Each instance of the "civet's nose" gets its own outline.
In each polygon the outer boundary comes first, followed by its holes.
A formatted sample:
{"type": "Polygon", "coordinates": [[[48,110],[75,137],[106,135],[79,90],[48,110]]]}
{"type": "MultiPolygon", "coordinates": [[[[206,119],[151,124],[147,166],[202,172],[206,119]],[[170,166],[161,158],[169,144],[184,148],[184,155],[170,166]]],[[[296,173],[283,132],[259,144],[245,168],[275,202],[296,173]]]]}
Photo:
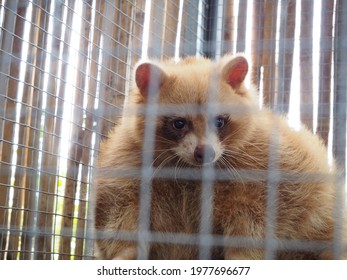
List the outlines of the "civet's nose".
{"type": "Polygon", "coordinates": [[[197,145],[194,151],[194,157],[196,161],[198,164],[209,163],[213,162],[215,158],[215,152],[212,146],[210,145],[197,145]]]}

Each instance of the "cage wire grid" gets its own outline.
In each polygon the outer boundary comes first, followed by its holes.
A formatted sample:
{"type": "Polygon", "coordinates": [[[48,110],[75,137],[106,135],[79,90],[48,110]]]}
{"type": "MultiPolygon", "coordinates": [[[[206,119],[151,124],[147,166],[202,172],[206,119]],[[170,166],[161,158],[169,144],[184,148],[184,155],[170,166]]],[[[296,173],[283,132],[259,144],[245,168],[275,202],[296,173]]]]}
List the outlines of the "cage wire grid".
{"type": "MultiPolygon", "coordinates": [[[[260,90],[260,105],[268,106],[281,113],[289,113],[289,121],[296,129],[300,120],[313,132],[319,134],[328,146],[330,157],[334,156],[343,174],[336,178],[339,196],[336,202],[336,226],[342,223],[341,210],[344,206],[345,182],[347,42],[347,2],[340,0],[311,1],[267,0],[196,0],[70,1],[56,0],[18,1],[0,0],[0,85],[0,199],[0,259],[94,259],[93,200],[92,175],[100,141],[107,138],[108,132],[116,124],[128,95],[134,65],[140,58],[174,59],[191,55],[217,58],[226,53],[244,52],[251,63],[249,78],[260,90]]],[[[146,248],[150,242],[156,242],[199,245],[199,258],[210,258],[212,246],[237,246],[265,248],[267,258],[274,258],[276,250],[282,246],[309,250],[325,246],[320,242],[291,241],[276,243],[271,227],[266,228],[266,240],[255,240],[243,237],[224,237],[211,234],[211,220],[203,219],[197,234],[151,232],[149,212],[153,152],[150,148],[154,135],[154,122],[147,122],[145,144],[150,151],[141,170],[128,170],[129,174],[142,179],[139,232],[117,231],[117,238],[138,241],[140,246],[146,248]]],[[[203,173],[203,191],[201,197],[201,217],[210,217],[213,178],[235,180],[207,165],[203,173]]],[[[254,179],[264,177],[268,183],[268,201],[275,201],[278,181],[276,165],[263,174],[255,170],[248,170],[240,175],[254,179]]],[[[341,232],[335,231],[334,254],[337,259],[342,250],[341,232]]],[[[266,211],[269,225],[276,215],[269,202],[266,211]]],[[[156,119],[156,104],[147,108],[147,118],[156,119]]],[[[164,170],[159,176],[172,177],[172,170],[164,170]]],[[[193,170],[183,170],[182,176],[195,176],[193,170]]],[[[148,250],[140,251],[139,258],[148,258],[148,250]]],[[[276,146],[278,140],[275,132],[271,144],[276,146]]],[[[123,170],[108,170],[115,176],[123,170]]],[[[275,164],[277,155],[273,152],[270,156],[275,164]]],[[[108,232],[99,232],[106,237],[114,237],[108,232]]]]}

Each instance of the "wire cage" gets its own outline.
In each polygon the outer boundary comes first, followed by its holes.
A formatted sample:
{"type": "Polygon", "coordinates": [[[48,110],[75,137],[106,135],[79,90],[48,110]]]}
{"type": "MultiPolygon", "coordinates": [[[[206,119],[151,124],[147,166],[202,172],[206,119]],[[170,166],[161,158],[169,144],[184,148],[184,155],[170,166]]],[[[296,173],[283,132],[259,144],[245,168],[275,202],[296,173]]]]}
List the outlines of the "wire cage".
{"type": "MultiPolygon", "coordinates": [[[[93,191],[91,187],[94,163],[97,156],[100,142],[105,139],[121,114],[123,105],[127,101],[134,64],[141,58],[179,58],[189,56],[221,57],[225,53],[244,52],[251,64],[249,80],[259,88],[261,106],[269,106],[277,112],[288,114],[289,123],[296,128],[301,121],[313,132],[321,136],[328,148],[330,158],[335,157],[342,172],[338,179],[344,182],[346,155],[347,2],[342,0],[303,1],[287,0],[131,0],[125,1],[69,0],[0,0],[0,7],[0,200],[0,259],[94,259],[93,206],[93,191]]],[[[343,183],[341,189],[336,208],[341,208],[345,203],[343,196],[345,189],[343,183]]],[[[336,244],[340,244],[337,234],[336,244]]]]}

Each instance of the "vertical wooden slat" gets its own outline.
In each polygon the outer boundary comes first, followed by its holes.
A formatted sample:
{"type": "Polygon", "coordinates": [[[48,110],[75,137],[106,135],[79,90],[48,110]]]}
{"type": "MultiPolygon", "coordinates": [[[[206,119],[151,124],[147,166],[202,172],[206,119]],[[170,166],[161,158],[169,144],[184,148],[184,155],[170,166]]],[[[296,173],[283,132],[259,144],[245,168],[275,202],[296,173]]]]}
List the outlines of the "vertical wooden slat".
{"type": "Polygon", "coordinates": [[[4,4],[7,11],[4,16],[4,30],[2,31],[2,35],[0,55],[0,80],[2,88],[8,92],[0,93],[1,99],[1,113],[0,117],[2,118],[0,130],[2,141],[0,141],[0,222],[1,232],[0,241],[0,259],[5,259],[5,250],[7,243],[7,237],[9,201],[9,191],[12,155],[12,147],[14,126],[16,111],[16,106],[17,92],[8,90],[10,80],[7,75],[12,71],[12,75],[18,76],[19,74],[18,60],[11,61],[9,56],[12,52],[14,38],[16,18],[15,14],[17,10],[18,3],[15,1],[8,1],[4,4]],[[13,73],[14,70],[18,73],[13,73]]]}
{"type": "MultiPolygon", "coordinates": [[[[83,132],[83,138],[80,138],[82,144],[87,147],[82,150],[81,165],[82,163],[81,177],[79,199],[78,211],[77,230],[77,235],[75,249],[75,255],[74,259],[77,260],[83,259],[83,256],[89,257],[86,251],[86,244],[85,239],[88,238],[86,218],[87,218],[87,206],[88,196],[87,198],[89,184],[90,174],[90,164],[92,144],[92,126],[93,128],[92,118],[87,114],[87,118],[85,120],[85,129],[83,132]]],[[[87,113],[91,112],[95,105],[95,99],[88,97],[87,113]]]]}
{"type": "MultiPolygon", "coordinates": [[[[59,152],[61,143],[62,121],[63,117],[65,92],[64,89],[64,83],[59,81],[62,72],[66,66],[65,63],[62,67],[62,71],[59,66],[60,62],[59,54],[61,46],[63,11],[64,7],[63,3],[58,1],[59,2],[55,2],[53,23],[52,52],[50,69],[48,70],[51,75],[48,77],[48,81],[46,115],[46,124],[47,134],[50,135],[43,144],[43,150],[47,152],[43,154],[42,168],[43,172],[48,171],[48,173],[44,174],[41,185],[45,185],[46,181],[49,185],[48,192],[53,192],[56,194],[58,191],[58,181],[59,159],[60,161],[59,152]]],[[[52,223],[55,224],[56,221],[57,199],[54,197],[54,204],[50,205],[47,205],[48,209],[54,211],[54,217],[48,217],[53,219],[52,223]]],[[[53,225],[52,232],[53,232],[52,241],[54,240],[56,232],[55,225],[53,225]]],[[[53,197],[50,196],[51,201],[47,201],[48,204],[53,201],[53,197]]],[[[55,248],[53,243],[52,251],[54,252],[55,248]]],[[[66,48],[65,44],[62,48],[66,48]]]]}
{"type": "MultiPolygon", "coordinates": [[[[112,100],[116,99],[119,92],[117,92],[111,87],[115,78],[113,72],[115,69],[112,68],[112,63],[116,62],[112,60],[114,48],[115,45],[113,35],[116,29],[120,27],[117,27],[114,20],[116,13],[116,7],[107,2],[102,3],[102,9],[105,13],[100,14],[100,23],[101,35],[103,39],[103,46],[104,50],[102,54],[100,82],[99,110],[101,115],[102,115],[103,119],[99,120],[97,129],[100,133],[101,137],[106,137],[109,130],[115,123],[114,117],[117,113],[115,108],[111,108],[112,100]]],[[[117,8],[120,4],[120,1],[117,1],[117,8]]],[[[116,73],[118,80],[118,75],[122,75],[120,73],[116,73]]]]}
{"type": "Polygon", "coordinates": [[[320,42],[319,65],[319,83],[318,102],[317,133],[323,140],[327,145],[328,141],[328,137],[330,128],[330,118],[331,114],[330,109],[331,81],[332,63],[332,50],[333,42],[332,37],[333,25],[334,1],[326,0],[322,0],[320,34],[320,42]]]}
{"type": "Polygon", "coordinates": [[[233,50],[234,32],[235,27],[234,8],[234,0],[228,0],[224,2],[223,11],[223,18],[224,22],[223,24],[223,28],[222,41],[223,39],[222,46],[222,54],[224,54],[233,50]]]}
{"type": "Polygon", "coordinates": [[[57,191],[58,175],[58,166],[59,158],[58,153],[60,141],[61,127],[61,116],[55,114],[62,111],[60,106],[57,103],[58,98],[56,78],[58,75],[58,59],[60,39],[62,30],[62,4],[55,1],[54,9],[52,43],[52,53],[50,56],[51,62],[49,69],[46,69],[49,73],[47,84],[47,96],[45,112],[44,135],[42,145],[42,157],[40,171],[41,169],[40,188],[41,192],[39,202],[39,208],[41,212],[39,216],[39,227],[41,230],[52,235],[39,236],[38,241],[38,247],[41,252],[48,252],[51,254],[44,254],[40,253],[37,257],[41,259],[52,259],[54,232],[54,225],[55,207],[56,201],[55,196],[57,191]]]}
{"type": "MultiPolygon", "coordinates": [[[[204,12],[203,31],[203,46],[202,51],[204,56],[209,58],[213,58],[216,56],[217,48],[216,50],[217,26],[217,20],[219,16],[218,13],[218,2],[214,1],[206,0],[204,3],[204,9],[203,14],[204,12]]],[[[222,47],[223,51],[225,46],[227,49],[231,49],[232,43],[233,42],[225,41],[222,47]]],[[[223,15],[223,23],[225,27],[228,24],[225,22],[226,16],[223,15]]],[[[223,5],[228,5],[228,2],[224,2],[223,5]]],[[[223,14],[227,12],[224,8],[223,14]]]]}
{"type": "Polygon", "coordinates": [[[194,55],[200,50],[197,50],[197,34],[199,26],[198,27],[199,7],[199,1],[184,1],[183,8],[182,21],[181,28],[181,35],[180,56],[182,57],[194,55]]]}
{"type": "MultiPolygon", "coordinates": [[[[337,0],[336,3],[335,26],[334,49],[334,95],[333,120],[334,124],[333,139],[333,152],[341,172],[346,170],[346,120],[347,86],[346,80],[347,74],[347,2],[342,0],[337,0]]],[[[343,174],[344,178],[345,174],[343,174]]]]}
{"type": "Polygon", "coordinates": [[[142,42],[143,42],[142,38],[144,30],[143,31],[144,26],[145,12],[145,1],[137,0],[136,0],[135,5],[132,5],[132,16],[133,22],[132,27],[133,29],[131,33],[132,38],[131,39],[131,46],[129,46],[131,51],[131,59],[132,57],[131,65],[134,65],[140,58],[142,54],[142,42]]]}
{"type": "MultiPolygon", "coordinates": [[[[5,130],[6,106],[3,106],[6,104],[8,95],[8,89],[9,75],[11,64],[11,60],[10,55],[12,51],[15,29],[16,21],[16,12],[18,8],[18,3],[14,1],[5,2],[3,7],[4,11],[8,11],[4,15],[3,21],[1,24],[2,32],[1,30],[0,53],[0,83],[5,91],[0,91],[0,104],[3,104],[0,107],[0,134],[3,140],[5,130]]],[[[3,141],[0,141],[0,163],[4,162],[3,157],[7,158],[6,153],[3,148],[3,141]]],[[[3,190],[7,190],[0,186],[0,195],[3,190]]],[[[4,216],[0,214],[0,220],[1,222],[4,216]]],[[[1,199],[6,195],[1,195],[0,198],[0,202],[2,201],[1,199]]],[[[0,208],[0,213],[4,210],[0,208]]]]}
{"type": "Polygon", "coordinates": [[[151,3],[150,26],[149,37],[148,56],[152,58],[162,58],[163,54],[162,47],[164,31],[164,24],[165,18],[164,13],[167,0],[163,1],[164,0],[152,0],[151,3]]]}
{"type": "Polygon", "coordinates": [[[301,16],[300,39],[300,85],[301,107],[300,111],[301,117],[301,121],[306,125],[309,130],[313,131],[313,72],[312,67],[313,51],[312,47],[313,25],[313,1],[307,0],[303,0],[301,3],[301,16]]]}
{"type": "Polygon", "coordinates": [[[41,49],[38,47],[43,40],[42,33],[39,27],[44,13],[38,6],[34,5],[31,20],[32,24],[29,39],[30,43],[28,53],[27,66],[27,70],[25,79],[26,83],[23,94],[23,104],[28,104],[26,112],[26,121],[27,129],[25,133],[24,144],[25,148],[25,162],[26,171],[31,176],[26,176],[25,185],[25,195],[23,224],[23,228],[28,231],[22,235],[21,242],[24,247],[24,253],[21,253],[20,258],[26,259],[35,258],[35,251],[33,255],[32,249],[34,245],[32,236],[37,237],[37,217],[38,213],[37,200],[36,196],[39,190],[37,184],[39,167],[38,162],[40,150],[40,137],[42,109],[42,96],[40,90],[42,86],[42,72],[41,68],[44,62],[41,59],[40,53],[41,49]]]}
{"type": "Polygon", "coordinates": [[[262,64],[263,45],[264,35],[264,23],[265,19],[264,8],[264,0],[253,1],[253,13],[252,36],[252,42],[251,46],[252,62],[251,76],[251,80],[259,89],[260,87],[261,72],[262,64]]]}
{"type": "Polygon", "coordinates": [[[108,90],[104,97],[108,104],[109,111],[110,115],[108,117],[111,122],[108,127],[103,130],[104,134],[108,134],[109,130],[114,124],[115,120],[117,120],[124,103],[126,92],[125,94],[126,84],[130,78],[127,75],[128,64],[130,61],[128,58],[129,52],[130,32],[129,27],[131,26],[132,14],[132,8],[135,2],[133,1],[121,1],[117,6],[114,14],[111,19],[114,25],[113,32],[110,34],[114,40],[111,41],[111,45],[112,53],[110,57],[108,66],[111,71],[108,74],[108,86],[104,88],[108,90]]]}
{"type": "MultiPolygon", "coordinates": [[[[104,6],[99,3],[95,6],[95,11],[93,31],[89,36],[90,46],[88,56],[90,59],[90,63],[88,64],[89,70],[89,76],[86,77],[88,92],[86,92],[87,103],[85,121],[85,129],[83,139],[84,145],[91,144],[92,139],[92,135],[94,132],[94,123],[96,116],[94,109],[95,108],[98,71],[98,64],[100,52],[99,52],[102,29],[102,15],[104,6]]],[[[87,186],[86,186],[85,182],[89,181],[90,177],[88,167],[90,163],[90,155],[91,151],[88,149],[83,149],[82,154],[82,163],[83,167],[82,171],[80,200],[83,200],[87,186]]],[[[76,259],[79,259],[79,255],[83,253],[91,256],[92,252],[87,252],[89,244],[92,241],[81,238],[76,238],[76,259]]],[[[77,223],[77,227],[80,231],[84,228],[86,233],[85,234],[85,238],[91,238],[89,233],[91,224],[85,225],[85,220],[79,219],[77,223]]],[[[80,202],[78,210],[79,216],[83,215],[83,212],[87,211],[85,202],[81,201],[80,202]]],[[[101,135],[97,135],[97,139],[99,139],[101,135]]],[[[99,145],[93,144],[95,148],[99,145]]]]}
{"type": "MultiPolygon", "coordinates": [[[[71,139],[76,142],[71,144],[75,153],[69,156],[69,159],[73,157],[81,164],[79,165],[81,174],[80,185],[78,199],[77,236],[80,232],[84,233],[86,215],[86,211],[88,168],[88,163],[91,145],[91,134],[92,124],[89,120],[85,120],[83,107],[86,96],[84,92],[84,87],[86,82],[85,71],[86,73],[88,49],[89,45],[88,40],[90,33],[91,7],[84,2],[82,15],[83,23],[81,26],[81,32],[79,52],[79,63],[77,67],[78,71],[76,81],[76,86],[77,86],[74,106],[73,123],[74,125],[71,139]],[[86,121],[86,127],[83,128],[84,121],[86,121]]],[[[74,259],[82,259],[83,249],[83,238],[78,238],[76,241],[74,259]]]]}
{"type": "Polygon", "coordinates": [[[36,257],[38,259],[52,259],[52,242],[54,237],[53,232],[54,225],[53,224],[55,207],[55,194],[57,190],[56,185],[58,181],[57,174],[57,167],[59,159],[57,153],[58,141],[54,133],[55,130],[54,125],[54,112],[56,103],[56,99],[54,95],[56,87],[54,79],[50,78],[49,86],[47,90],[47,100],[45,112],[44,134],[42,148],[41,173],[40,184],[39,207],[40,211],[38,221],[38,226],[42,232],[46,234],[37,237],[37,247],[38,253],[36,257]]]}
{"type": "MultiPolygon", "coordinates": [[[[38,29],[35,31],[37,34],[37,40],[35,43],[36,48],[35,55],[35,75],[34,79],[35,99],[41,99],[32,105],[35,106],[42,103],[42,94],[44,82],[44,68],[47,54],[46,50],[48,37],[47,38],[49,17],[47,13],[50,9],[50,4],[46,1],[38,1],[34,7],[34,9],[40,10],[38,20],[34,24],[32,28],[38,29]]],[[[37,219],[38,229],[44,233],[50,233],[52,226],[47,217],[52,214],[45,214],[48,212],[46,200],[47,202],[48,198],[51,205],[52,201],[46,193],[48,192],[48,185],[45,184],[39,188],[38,199],[37,219]]],[[[44,234],[35,236],[35,251],[34,259],[51,258],[50,245],[50,241],[51,237],[46,238],[44,234]],[[48,251],[48,256],[42,253],[48,251]]],[[[39,119],[37,119],[37,130],[41,130],[41,105],[37,106],[40,111],[38,115],[39,119]]],[[[42,179],[42,171],[40,174],[40,182],[42,179]]],[[[35,140],[41,142],[38,138],[35,140]]]]}
{"type": "Polygon", "coordinates": [[[278,72],[278,80],[277,89],[278,87],[277,95],[278,93],[277,102],[279,111],[283,112],[288,113],[289,109],[290,93],[292,76],[294,45],[295,22],[296,8],[296,0],[287,0],[281,2],[281,13],[279,41],[279,49],[278,72]]]}
{"type": "MultiPolygon", "coordinates": [[[[85,252],[85,238],[87,237],[86,232],[87,201],[88,197],[87,196],[89,186],[88,182],[90,178],[89,174],[90,170],[90,163],[92,144],[91,142],[92,138],[92,129],[93,125],[91,116],[87,116],[85,120],[85,129],[80,132],[79,139],[82,145],[81,148],[81,177],[79,197],[78,211],[77,230],[77,235],[75,249],[75,255],[74,259],[78,260],[82,259],[85,252]]],[[[87,112],[91,112],[95,104],[95,99],[88,96],[87,112]]]]}
{"type": "Polygon", "coordinates": [[[274,95],[276,71],[275,70],[276,42],[277,12],[278,0],[265,0],[264,9],[264,23],[263,46],[262,64],[263,66],[263,100],[265,104],[274,104],[275,94],[274,95]]]}
{"type": "MultiPolygon", "coordinates": [[[[18,141],[21,141],[23,146],[23,162],[22,164],[23,178],[22,182],[24,190],[24,202],[23,209],[24,207],[23,220],[23,232],[21,238],[21,245],[22,251],[20,255],[20,259],[28,259],[31,257],[32,241],[32,235],[29,231],[33,229],[34,214],[33,213],[33,207],[35,203],[35,194],[33,194],[33,179],[35,176],[34,172],[30,172],[30,169],[34,153],[33,149],[35,140],[35,132],[30,129],[30,126],[33,120],[32,121],[33,88],[32,90],[33,72],[35,70],[28,66],[25,76],[25,83],[23,92],[22,107],[21,114],[24,115],[20,119],[24,126],[23,137],[18,141]]],[[[35,65],[35,60],[33,47],[29,45],[28,57],[26,63],[30,63],[30,65],[35,65]]],[[[31,27],[29,38],[29,42],[35,44],[37,35],[31,27]]],[[[31,19],[34,23],[37,15],[37,10],[33,9],[31,19]]]]}
{"type": "Polygon", "coordinates": [[[75,204],[76,192],[78,181],[77,181],[79,169],[79,163],[81,155],[81,147],[75,147],[78,145],[70,144],[69,155],[67,174],[66,177],[66,183],[64,195],[63,213],[62,228],[63,237],[61,238],[60,249],[60,254],[59,259],[66,260],[71,259],[71,251],[72,233],[74,217],[74,208],[75,204]]]}
{"type": "MultiPolygon", "coordinates": [[[[73,123],[70,140],[71,141],[68,156],[67,173],[66,177],[67,177],[64,195],[64,206],[62,227],[65,236],[62,239],[63,246],[61,247],[63,255],[61,255],[60,259],[71,259],[71,241],[72,243],[74,220],[81,217],[75,217],[76,192],[79,183],[78,181],[78,177],[80,170],[80,163],[82,158],[82,154],[83,146],[82,148],[83,132],[82,128],[83,116],[83,111],[80,109],[83,108],[83,90],[76,90],[74,101],[74,108],[72,117],[73,123]]],[[[83,78],[79,74],[80,82],[83,78]]],[[[82,185],[82,192],[86,191],[84,190],[82,185]]]]}
{"type": "Polygon", "coordinates": [[[237,35],[237,39],[236,52],[243,52],[245,51],[246,43],[246,38],[247,30],[246,32],[247,16],[247,12],[248,0],[244,0],[239,2],[238,12],[238,16],[237,35]]]}
{"type": "Polygon", "coordinates": [[[163,54],[167,57],[172,57],[175,55],[176,43],[176,39],[178,22],[179,10],[180,0],[169,1],[167,0],[165,2],[164,16],[165,14],[164,20],[163,37],[162,46],[163,54]]]}
{"type": "MultiPolygon", "coordinates": [[[[83,256],[86,255],[85,240],[88,237],[86,233],[87,204],[88,196],[87,198],[89,184],[90,174],[90,164],[92,144],[92,126],[93,128],[92,118],[88,116],[85,120],[85,128],[82,132],[79,138],[81,140],[81,144],[83,144],[81,160],[81,177],[79,197],[78,213],[77,228],[77,235],[75,249],[75,255],[74,259],[77,260],[83,259],[83,256]]],[[[95,104],[95,99],[88,97],[87,112],[92,110],[95,104]]]]}
{"type": "Polygon", "coordinates": [[[347,74],[347,2],[342,0],[337,0],[335,9],[334,44],[333,48],[334,52],[334,78],[333,121],[332,144],[333,156],[335,157],[337,165],[339,169],[339,174],[336,180],[336,185],[335,189],[336,195],[334,209],[334,217],[335,221],[334,226],[334,241],[333,245],[334,259],[341,259],[346,251],[344,246],[346,241],[346,228],[344,224],[346,222],[345,218],[346,196],[346,142],[347,109],[346,107],[347,99],[347,84],[346,80],[347,74]]]}
{"type": "MultiPolygon", "coordinates": [[[[63,215],[61,227],[62,233],[62,237],[60,241],[59,254],[59,259],[70,259],[71,249],[72,227],[73,223],[74,205],[74,201],[76,193],[78,172],[79,162],[78,158],[80,157],[80,150],[76,151],[76,146],[70,143],[68,158],[66,179],[66,183],[64,193],[63,211],[63,215]]],[[[76,35],[72,32],[72,28],[74,13],[74,8],[75,2],[69,2],[67,9],[66,27],[64,40],[67,44],[66,52],[68,51],[68,47],[72,39],[76,35]]],[[[61,73],[61,77],[66,80],[67,74],[67,66],[64,66],[63,70],[61,73]]],[[[76,111],[75,109],[72,121],[76,116],[76,111]]],[[[74,134],[72,137],[76,137],[74,134]]],[[[76,141],[75,139],[72,140],[76,141]]],[[[64,49],[65,52],[65,46],[64,49]]]]}
{"type": "MultiPolygon", "coordinates": [[[[19,129],[19,145],[17,149],[17,161],[16,174],[14,183],[13,196],[10,224],[11,229],[9,239],[7,259],[17,259],[17,254],[20,235],[20,231],[22,212],[20,209],[23,202],[22,187],[20,180],[25,177],[20,166],[24,166],[23,161],[23,149],[22,144],[24,126],[20,124],[19,129]]],[[[14,37],[12,53],[13,53],[13,60],[11,64],[10,78],[8,85],[8,91],[17,94],[18,86],[18,81],[20,69],[20,60],[23,41],[23,35],[27,6],[25,5],[18,6],[15,31],[16,36],[14,37]]],[[[21,114],[20,123],[25,124],[24,118],[21,114]]],[[[11,114],[15,115],[17,111],[13,111],[11,114]]],[[[10,174],[6,175],[10,177],[10,174]]]]}

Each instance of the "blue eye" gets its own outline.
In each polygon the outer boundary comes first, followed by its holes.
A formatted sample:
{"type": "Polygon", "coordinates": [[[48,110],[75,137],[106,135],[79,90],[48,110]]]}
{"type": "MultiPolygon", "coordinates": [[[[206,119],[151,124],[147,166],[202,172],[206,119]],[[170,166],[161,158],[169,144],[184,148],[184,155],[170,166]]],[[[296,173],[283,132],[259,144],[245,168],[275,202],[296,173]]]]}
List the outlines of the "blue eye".
{"type": "Polygon", "coordinates": [[[175,129],[180,130],[184,129],[186,125],[186,123],[187,123],[185,119],[176,119],[178,120],[174,120],[172,124],[175,129]]]}
{"type": "Polygon", "coordinates": [[[225,122],[225,118],[221,117],[217,117],[214,122],[214,126],[217,128],[221,128],[224,127],[226,120],[225,122]]]}

